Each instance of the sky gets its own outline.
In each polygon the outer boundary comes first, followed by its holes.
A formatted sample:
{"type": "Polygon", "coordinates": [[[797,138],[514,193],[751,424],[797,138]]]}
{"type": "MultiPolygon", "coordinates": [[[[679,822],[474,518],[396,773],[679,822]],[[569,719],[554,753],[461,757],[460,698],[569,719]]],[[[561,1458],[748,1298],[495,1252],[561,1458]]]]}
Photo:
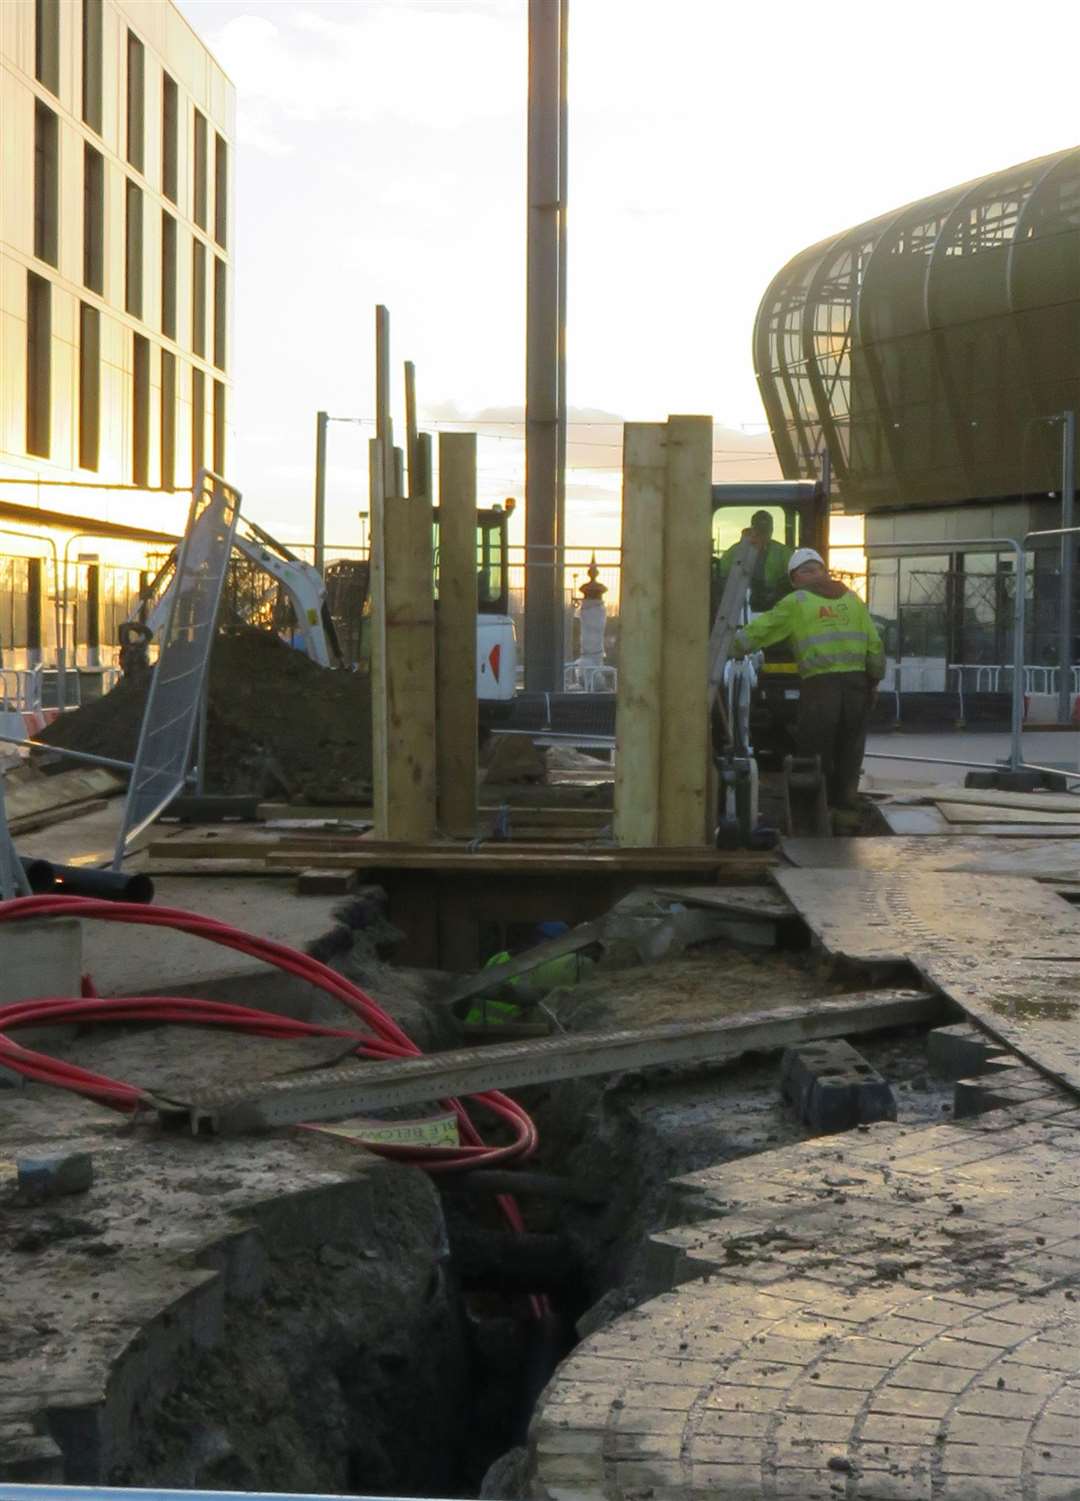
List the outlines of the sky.
{"type": "MultiPolygon", "coordinates": [[[[770,279],[792,255],[817,240],[932,192],[1078,142],[1075,78],[1080,16],[1075,0],[857,0],[812,7],[803,0],[570,0],[567,395],[571,413],[568,541],[618,543],[619,422],[701,411],[714,416],[716,479],[772,478],[777,475],[750,356],[754,312],[770,279]]],[[[402,361],[416,363],[421,425],[479,428],[481,504],[522,493],[525,308],[527,0],[176,0],[237,87],[233,463],[247,513],[288,540],[311,535],[315,411],[327,410],[335,420],[328,443],[328,540],[355,543],[366,504],[366,442],[374,409],[374,304],[390,307],[397,431],[403,430],[402,361]]]]}

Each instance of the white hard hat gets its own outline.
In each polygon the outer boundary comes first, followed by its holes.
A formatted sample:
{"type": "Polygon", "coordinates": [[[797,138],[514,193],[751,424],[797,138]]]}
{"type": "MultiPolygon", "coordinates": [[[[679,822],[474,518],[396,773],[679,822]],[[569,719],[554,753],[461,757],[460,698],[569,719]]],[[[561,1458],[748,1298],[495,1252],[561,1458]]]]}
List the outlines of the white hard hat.
{"type": "Polygon", "coordinates": [[[815,562],[825,567],[824,560],[816,550],[809,548],[800,548],[795,550],[789,561],[788,568],[789,575],[794,573],[797,569],[808,563],[815,562]]]}

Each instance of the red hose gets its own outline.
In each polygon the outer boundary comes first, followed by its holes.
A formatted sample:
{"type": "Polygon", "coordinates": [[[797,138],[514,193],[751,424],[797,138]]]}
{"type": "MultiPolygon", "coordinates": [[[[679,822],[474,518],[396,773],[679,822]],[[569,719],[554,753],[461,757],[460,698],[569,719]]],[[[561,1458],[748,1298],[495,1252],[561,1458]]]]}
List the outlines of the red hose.
{"type": "MultiPolygon", "coordinates": [[[[107,999],[88,995],[78,998],[36,999],[0,1007],[0,1064],[33,1080],[79,1093],[117,1110],[132,1112],[150,1103],[146,1090],[22,1047],[4,1034],[21,1026],[96,1022],[161,1022],[219,1026],[266,1037],[340,1037],[355,1042],[355,1055],[379,1061],[420,1056],[420,1049],[364,990],[319,961],[279,943],[249,935],[215,919],[181,910],[60,895],[37,895],[0,903],[0,921],[62,916],[172,928],[238,950],[296,976],[337,999],[364,1024],[365,1032],[313,1024],[240,1006],[189,998],[154,996],[107,999]]],[[[370,1143],[370,1149],[391,1158],[412,1163],[434,1173],[528,1158],[536,1149],[538,1136],[531,1118],[515,1101],[498,1091],[486,1091],[471,1098],[510,1127],[513,1139],[505,1146],[487,1146],[459,1100],[441,1102],[457,1116],[462,1145],[430,1148],[370,1143]]],[[[506,1219],[517,1229],[523,1225],[514,1200],[500,1199],[506,1219]]]]}

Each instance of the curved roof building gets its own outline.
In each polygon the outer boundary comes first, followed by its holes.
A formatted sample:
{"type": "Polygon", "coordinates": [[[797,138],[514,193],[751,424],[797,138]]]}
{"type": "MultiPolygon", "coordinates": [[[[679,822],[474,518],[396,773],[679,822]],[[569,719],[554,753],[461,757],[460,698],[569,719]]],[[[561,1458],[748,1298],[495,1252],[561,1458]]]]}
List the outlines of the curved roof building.
{"type": "Polygon", "coordinates": [[[1062,439],[1053,417],[1067,409],[1080,410],[1080,147],[1023,164],[919,201],[814,245],[791,260],[772,281],[759,308],[754,333],[755,368],[779,458],[787,478],[817,475],[827,446],[835,490],[848,511],[872,511],[1017,497],[1059,489],[1062,439]]]}

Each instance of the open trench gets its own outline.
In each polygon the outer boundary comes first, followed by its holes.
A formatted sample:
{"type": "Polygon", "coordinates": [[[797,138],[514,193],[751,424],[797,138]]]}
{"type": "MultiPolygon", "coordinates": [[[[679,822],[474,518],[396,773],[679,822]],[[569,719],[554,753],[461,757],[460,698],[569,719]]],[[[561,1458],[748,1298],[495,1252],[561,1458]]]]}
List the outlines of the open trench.
{"type": "MultiPolygon", "coordinates": [[[[685,1067],[536,1087],[518,1096],[539,1125],[541,1148],[520,1183],[526,1233],[518,1238],[504,1228],[496,1206],[505,1178],[492,1172],[429,1178],[418,1170],[378,1160],[368,1174],[376,1187],[352,1213],[326,1227],[314,1222],[302,1242],[281,1246],[265,1235],[266,1270],[254,1295],[228,1300],[223,1337],[207,1352],[186,1356],[163,1395],[148,1393],[112,1454],[107,1475],[78,1472],[79,1441],[56,1416],[52,1432],[76,1458],[64,1478],[179,1487],[379,1494],[513,1497],[526,1494],[525,1444],[530,1416],[553,1371],[580,1339],[648,1296],[648,1234],[673,1221],[671,1178],[710,1165],[782,1147],[809,1134],[780,1095],[780,1056],[771,1053],[710,1067],[685,1067]]],[[[857,987],[866,976],[825,977],[807,952],[763,952],[723,939],[655,964],[600,975],[552,1000],[566,1027],[611,1025],[615,1015],[639,1024],[738,1006],[775,1004],[857,987]]],[[[859,1040],[859,1049],[893,1086],[901,1123],[947,1119],[952,1087],[929,1076],[925,1032],[912,1029],[859,1040]]],[[[415,996],[417,977],[382,964],[359,971],[377,993],[398,979],[415,996]]]]}

